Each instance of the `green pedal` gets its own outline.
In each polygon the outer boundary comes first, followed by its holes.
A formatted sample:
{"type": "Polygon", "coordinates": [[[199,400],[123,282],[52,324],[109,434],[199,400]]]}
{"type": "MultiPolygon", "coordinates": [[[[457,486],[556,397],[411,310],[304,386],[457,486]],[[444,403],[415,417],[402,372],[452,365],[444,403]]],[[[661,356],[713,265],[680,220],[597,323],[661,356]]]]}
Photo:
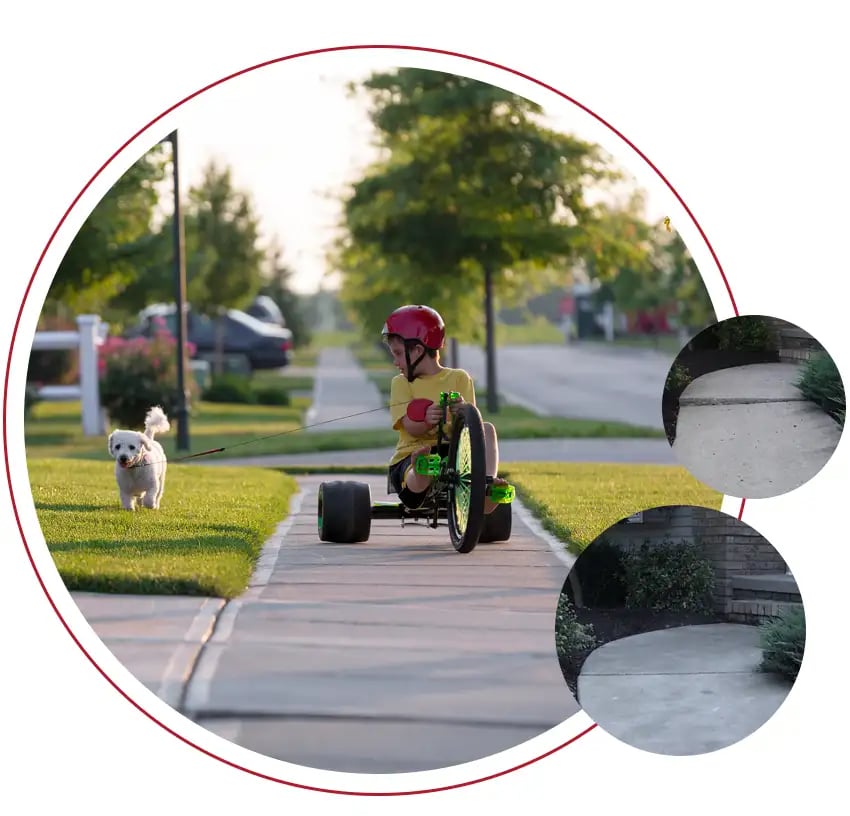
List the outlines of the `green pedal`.
{"type": "Polygon", "coordinates": [[[488,496],[494,503],[505,504],[511,503],[515,497],[515,489],[513,485],[491,485],[488,486],[488,496]]]}
{"type": "Polygon", "coordinates": [[[421,455],[417,457],[415,464],[415,472],[420,475],[429,476],[437,476],[440,474],[441,458],[439,454],[430,454],[428,455],[421,455]]]}

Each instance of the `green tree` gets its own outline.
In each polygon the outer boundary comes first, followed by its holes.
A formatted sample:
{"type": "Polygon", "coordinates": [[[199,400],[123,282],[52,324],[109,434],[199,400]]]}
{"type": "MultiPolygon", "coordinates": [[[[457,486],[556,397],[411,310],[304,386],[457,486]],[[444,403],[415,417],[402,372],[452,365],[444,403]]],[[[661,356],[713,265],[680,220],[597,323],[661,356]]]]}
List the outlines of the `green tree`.
{"type": "Polygon", "coordinates": [[[501,305],[512,305],[564,278],[565,270],[597,242],[606,264],[605,233],[592,227],[598,220],[596,209],[585,201],[585,188],[619,178],[599,147],[543,126],[540,107],[524,98],[473,79],[427,70],[407,68],[371,76],[365,83],[383,156],[354,187],[343,208],[345,233],[332,259],[342,278],[341,296],[363,326],[380,327],[390,309],[407,302],[426,302],[443,312],[451,334],[466,340],[488,339],[488,409],[497,410],[491,312],[482,308],[489,282],[501,305]]]}
{"type": "Polygon", "coordinates": [[[269,296],[280,308],[288,327],[293,333],[293,342],[295,346],[308,346],[313,335],[304,301],[292,288],[291,282],[294,271],[282,261],[283,251],[277,239],[273,239],[268,251],[269,271],[268,279],[261,289],[260,294],[269,296]]]}
{"type": "Polygon", "coordinates": [[[671,297],[678,305],[677,315],[678,321],[683,330],[691,336],[717,321],[716,313],[704,283],[694,260],[681,238],[675,233],[667,233],[657,226],[659,252],[667,277],[671,297]]]}
{"type": "Polygon", "coordinates": [[[60,264],[48,294],[48,303],[62,303],[73,312],[91,311],[102,312],[110,300],[143,272],[156,241],[151,229],[158,200],[157,184],[164,179],[169,156],[163,145],[158,144],[132,165],[118,180],[94,208],[71,243],[60,264]]]}
{"type": "MultiPolygon", "coordinates": [[[[222,307],[245,307],[258,292],[263,283],[263,266],[266,262],[266,254],[259,245],[259,221],[248,193],[234,189],[230,167],[218,167],[212,160],[204,169],[201,181],[189,189],[183,209],[187,299],[197,311],[214,314],[222,307]]],[[[112,304],[134,312],[152,302],[173,300],[175,291],[174,270],[173,215],[169,215],[148,241],[145,272],[128,283],[114,299],[112,304]]]]}
{"type": "Polygon", "coordinates": [[[606,236],[607,249],[603,256],[591,254],[587,260],[591,276],[599,279],[603,284],[599,291],[599,297],[612,299],[619,309],[626,311],[648,311],[667,306],[674,306],[678,321],[685,330],[698,330],[715,321],[715,314],[708,294],[694,261],[678,234],[667,230],[662,221],[650,225],[642,216],[642,197],[636,196],[623,208],[605,208],[600,227],[606,236]],[[599,257],[607,258],[608,264],[600,269],[599,257]]]}
{"type": "Polygon", "coordinates": [[[259,246],[259,220],[249,194],[234,188],[230,167],[220,168],[214,160],[205,167],[200,185],[190,189],[184,227],[187,238],[187,285],[190,299],[194,307],[203,312],[214,313],[219,306],[244,307],[255,297],[263,283],[262,273],[265,254],[259,246]],[[189,248],[196,267],[189,273],[189,248]]]}

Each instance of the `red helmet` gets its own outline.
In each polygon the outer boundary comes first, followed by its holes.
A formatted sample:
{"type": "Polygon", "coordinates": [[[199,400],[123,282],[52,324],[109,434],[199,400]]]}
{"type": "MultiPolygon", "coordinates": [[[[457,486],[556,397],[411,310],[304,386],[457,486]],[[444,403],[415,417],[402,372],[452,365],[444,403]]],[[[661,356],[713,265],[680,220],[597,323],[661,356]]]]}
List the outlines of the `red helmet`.
{"type": "Polygon", "coordinates": [[[387,319],[382,332],[382,336],[385,340],[392,335],[396,335],[406,341],[418,341],[428,349],[437,350],[442,348],[445,340],[445,328],[443,320],[437,311],[424,305],[408,305],[396,309],[387,319]]]}

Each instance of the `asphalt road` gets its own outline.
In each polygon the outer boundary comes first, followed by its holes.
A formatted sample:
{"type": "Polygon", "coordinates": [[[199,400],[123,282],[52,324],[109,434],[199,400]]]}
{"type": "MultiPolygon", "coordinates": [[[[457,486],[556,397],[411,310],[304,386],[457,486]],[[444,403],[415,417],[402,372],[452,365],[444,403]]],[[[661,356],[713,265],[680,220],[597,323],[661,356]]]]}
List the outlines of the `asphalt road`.
{"type": "MultiPolygon", "coordinates": [[[[504,346],[498,349],[496,355],[496,378],[499,392],[514,402],[548,415],[624,422],[663,430],[661,400],[664,383],[676,354],[650,350],[605,346],[601,344],[569,345],[504,346]]],[[[472,346],[461,345],[458,364],[472,375],[479,391],[486,387],[486,364],[483,350],[472,346]]]]}

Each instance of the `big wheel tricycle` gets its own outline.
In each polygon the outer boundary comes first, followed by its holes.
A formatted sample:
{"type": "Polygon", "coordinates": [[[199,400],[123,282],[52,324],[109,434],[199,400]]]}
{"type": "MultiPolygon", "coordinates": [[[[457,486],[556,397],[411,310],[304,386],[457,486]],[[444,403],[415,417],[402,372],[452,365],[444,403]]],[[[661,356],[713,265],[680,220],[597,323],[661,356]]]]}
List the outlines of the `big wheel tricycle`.
{"type": "MultiPolygon", "coordinates": [[[[436,452],[429,455],[420,455],[414,464],[417,473],[434,477],[422,506],[412,510],[399,501],[372,501],[370,487],[367,483],[352,481],[331,481],[320,483],[318,497],[318,527],[321,541],[338,543],[355,543],[369,540],[372,518],[400,519],[402,527],[409,522],[424,523],[433,528],[447,524],[454,549],[460,553],[470,553],[479,542],[505,541],[510,538],[512,521],[511,506],[515,489],[510,485],[495,485],[486,474],[484,429],[480,411],[472,403],[462,403],[456,407],[448,441],[443,434],[448,406],[459,398],[456,392],[443,392],[440,396],[442,418],[438,425],[436,452]],[[492,513],[485,515],[485,494],[498,505],[492,513]]],[[[388,484],[388,492],[394,492],[392,485],[388,484]]]]}

